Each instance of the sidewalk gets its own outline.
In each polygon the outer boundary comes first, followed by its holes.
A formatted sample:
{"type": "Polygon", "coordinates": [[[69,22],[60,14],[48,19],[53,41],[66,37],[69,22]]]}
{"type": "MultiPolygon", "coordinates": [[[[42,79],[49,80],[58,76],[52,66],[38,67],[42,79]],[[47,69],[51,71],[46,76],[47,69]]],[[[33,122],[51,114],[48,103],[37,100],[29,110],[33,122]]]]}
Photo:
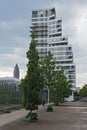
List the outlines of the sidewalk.
{"type": "MultiPolygon", "coordinates": [[[[42,110],[37,111],[38,115],[38,122],[28,123],[24,121],[24,117],[25,117],[27,113],[26,111],[23,113],[24,110],[20,110],[20,112],[18,112],[16,116],[21,115],[22,116],[18,118],[16,117],[15,120],[16,121],[10,122],[7,124],[1,127],[0,126],[0,130],[87,130],[87,103],[77,102],[72,102],[70,103],[64,103],[62,107],[62,105],[57,107],[54,107],[54,111],[52,112],[45,112],[45,109],[40,109],[42,110]]],[[[0,125],[1,123],[1,116],[0,118],[0,125]]],[[[9,118],[11,113],[9,114],[8,115],[9,118]]]]}
{"type": "MultiPolygon", "coordinates": [[[[6,124],[21,118],[23,118],[27,115],[29,111],[27,109],[27,111],[24,109],[20,109],[22,110],[16,110],[10,113],[5,113],[0,115],[0,127],[6,124]]],[[[39,110],[42,109],[42,104],[40,107],[39,105],[39,110]]]]}
{"type": "Polygon", "coordinates": [[[16,120],[23,117],[27,114],[27,110],[26,112],[24,109],[20,110],[14,111],[10,113],[7,113],[0,115],[0,127],[8,123],[16,120]]]}

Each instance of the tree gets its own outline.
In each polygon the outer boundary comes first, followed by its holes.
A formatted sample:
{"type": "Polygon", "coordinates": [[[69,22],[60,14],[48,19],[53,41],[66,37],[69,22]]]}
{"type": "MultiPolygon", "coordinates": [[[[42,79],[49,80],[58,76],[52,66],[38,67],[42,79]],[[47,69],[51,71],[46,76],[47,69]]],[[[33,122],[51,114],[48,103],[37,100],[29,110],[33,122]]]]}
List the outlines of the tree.
{"type": "Polygon", "coordinates": [[[85,84],[80,91],[79,95],[80,93],[80,97],[86,97],[87,95],[87,84],[85,84]]]}
{"type": "Polygon", "coordinates": [[[10,94],[10,90],[9,90],[8,86],[4,85],[6,86],[1,86],[0,84],[0,104],[5,104],[9,103],[10,94]]]}
{"type": "Polygon", "coordinates": [[[64,70],[63,69],[57,70],[55,74],[55,78],[54,83],[53,85],[55,86],[51,87],[51,97],[53,101],[57,104],[59,104],[59,102],[63,102],[64,100],[64,98],[69,97],[69,96],[71,93],[71,85],[70,81],[68,81],[64,73],[64,70]]]}
{"type": "Polygon", "coordinates": [[[47,89],[48,87],[48,95],[49,93],[48,98],[48,104],[49,102],[50,89],[53,84],[54,77],[55,67],[55,61],[53,60],[51,52],[48,52],[45,58],[42,62],[42,71],[44,79],[44,85],[47,89]]]}
{"type": "Polygon", "coordinates": [[[26,109],[30,110],[30,112],[28,116],[26,117],[30,117],[26,119],[29,119],[29,121],[32,121],[34,116],[33,117],[32,110],[35,110],[40,102],[40,91],[42,86],[40,85],[42,85],[41,82],[41,76],[39,62],[39,58],[38,53],[36,49],[36,44],[34,38],[34,32],[32,32],[31,38],[32,38],[29,49],[26,54],[27,54],[28,61],[27,68],[27,73],[24,79],[22,79],[21,84],[22,96],[22,100],[23,104],[26,109]]]}
{"type": "Polygon", "coordinates": [[[51,52],[49,51],[45,57],[45,58],[42,62],[42,70],[44,81],[44,87],[47,88],[48,92],[48,100],[47,98],[48,102],[47,100],[48,104],[46,111],[51,112],[49,111],[53,111],[53,109],[51,105],[49,105],[50,99],[51,99],[50,96],[51,98],[50,94],[51,92],[50,91],[53,84],[55,69],[55,61],[53,59],[51,52]]]}

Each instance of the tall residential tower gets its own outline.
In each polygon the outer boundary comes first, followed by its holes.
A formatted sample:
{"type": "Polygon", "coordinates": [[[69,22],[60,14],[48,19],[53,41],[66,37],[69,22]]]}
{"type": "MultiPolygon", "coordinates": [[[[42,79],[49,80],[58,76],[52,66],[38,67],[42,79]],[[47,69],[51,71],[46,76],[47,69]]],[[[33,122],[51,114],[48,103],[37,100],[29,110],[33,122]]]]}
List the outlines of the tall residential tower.
{"type": "Polygon", "coordinates": [[[60,67],[63,67],[65,69],[65,73],[68,79],[72,81],[72,96],[70,96],[69,100],[73,100],[73,91],[75,91],[76,87],[76,77],[75,64],[73,62],[73,56],[72,47],[69,43],[68,45],[68,39],[67,37],[62,35],[62,21],[61,19],[57,19],[56,16],[55,8],[49,8],[51,9],[34,10],[32,10],[32,21],[31,32],[33,28],[34,29],[35,35],[36,46],[39,54],[40,60],[43,60],[49,50],[52,53],[53,57],[56,61],[56,66],[59,70],[60,67]]]}

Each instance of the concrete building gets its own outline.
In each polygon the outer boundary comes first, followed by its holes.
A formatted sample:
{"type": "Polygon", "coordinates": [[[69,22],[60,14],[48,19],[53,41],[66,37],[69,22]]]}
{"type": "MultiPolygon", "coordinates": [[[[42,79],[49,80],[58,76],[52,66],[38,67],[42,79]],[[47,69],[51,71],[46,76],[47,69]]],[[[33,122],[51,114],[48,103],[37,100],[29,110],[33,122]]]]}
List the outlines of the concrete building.
{"type": "Polygon", "coordinates": [[[15,89],[18,89],[19,85],[20,85],[21,81],[19,78],[19,68],[17,64],[16,64],[14,68],[13,75],[13,77],[0,77],[0,85],[2,86],[6,85],[4,86],[8,85],[7,86],[15,87],[15,89]]]}
{"type": "Polygon", "coordinates": [[[61,66],[62,67],[65,69],[65,75],[68,77],[66,78],[72,81],[72,95],[67,99],[70,100],[70,101],[74,99],[73,96],[73,91],[77,90],[76,89],[76,74],[75,65],[73,61],[73,58],[72,45],[68,44],[68,37],[62,35],[62,20],[56,18],[56,13],[55,8],[49,8],[51,9],[46,9],[38,10],[40,9],[34,10],[32,10],[32,19],[31,32],[33,28],[34,29],[35,35],[36,47],[39,53],[40,60],[43,60],[49,50],[52,53],[53,57],[56,61],[56,67],[58,70],[61,66]]]}
{"type": "Polygon", "coordinates": [[[7,91],[1,95],[3,96],[0,98],[3,99],[3,103],[2,100],[0,100],[0,104],[3,104],[1,103],[6,104],[19,104],[21,101],[21,96],[20,87],[19,86],[21,82],[20,79],[15,78],[11,77],[1,77],[0,80],[0,90],[2,90],[2,87],[7,89],[4,89],[7,91]]]}
{"type": "MultiPolygon", "coordinates": [[[[20,88],[21,80],[19,78],[19,69],[17,64],[16,63],[13,73],[13,77],[0,77],[0,87],[6,87],[7,90],[8,88],[9,94],[8,99],[6,99],[7,102],[12,104],[13,103],[19,103],[21,100],[21,95],[20,88]]],[[[2,102],[5,103],[5,101],[2,102]]]]}
{"type": "Polygon", "coordinates": [[[19,91],[19,86],[21,82],[20,79],[15,78],[11,77],[0,77],[0,86],[7,86],[11,88],[13,89],[11,90],[18,91],[19,91]]]}

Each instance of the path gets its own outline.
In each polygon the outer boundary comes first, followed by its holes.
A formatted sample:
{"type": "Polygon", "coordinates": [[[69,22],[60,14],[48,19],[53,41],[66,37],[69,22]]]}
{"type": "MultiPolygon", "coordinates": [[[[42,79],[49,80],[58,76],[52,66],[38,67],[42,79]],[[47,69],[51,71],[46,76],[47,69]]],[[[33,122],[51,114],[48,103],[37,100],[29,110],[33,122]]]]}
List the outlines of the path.
{"type": "MultiPolygon", "coordinates": [[[[62,105],[57,107],[54,107],[54,111],[52,112],[46,112],[45,109],[40,109],[42,110],[37,111],[39,117],[38,118],[38,122],[30,123],[28,123],[24,121],[24,117],[22,116],[25,116],[26,114],[26,110],[25,112],[24,111],[25,110],[21,110],[20,109],[20,114],[19,113],[18,111],[17,115],[18,114],[17,116],[23,113],[21,113],[22,111],[25,114],[20,117],[21,118],[14,117],[18,119],[14,119],[16,120],[12,122],[5,125],[1,127],[0,126],[0,130],[17,130],[15,129],[20,130],[87,130],[87,103],[77,102],[70,102],[72,103],[67,103],[63,104],[63,107],[62,105]]],[[[1,123],[1,119],[0,121],[1,123]]]]}

